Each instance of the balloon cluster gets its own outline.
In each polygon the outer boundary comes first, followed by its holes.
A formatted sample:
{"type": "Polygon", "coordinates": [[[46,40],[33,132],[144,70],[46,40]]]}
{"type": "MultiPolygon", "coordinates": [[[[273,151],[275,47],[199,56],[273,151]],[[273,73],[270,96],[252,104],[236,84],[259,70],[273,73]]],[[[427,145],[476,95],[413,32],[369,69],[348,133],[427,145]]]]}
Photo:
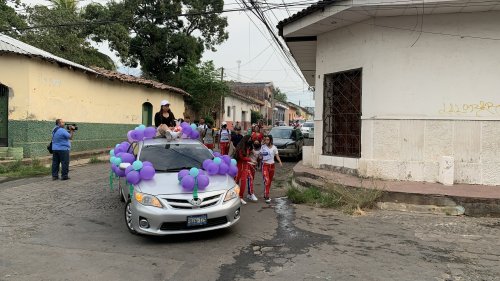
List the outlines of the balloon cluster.
{"type": "Polygon", "coordinates": [[[152,138],[156,136],[157,131],[155,127],[147,127],[144,125],[140,125],[133,130],[128,131],[127,136],[128,140],[130,143],[144,140],[144,139],[148,139],[152,138]]]}
{"type": "Polygon", "coordinates": [[[197,128],[196,124],[192,124],[190,125],[186,122],[182,122],[181,125],[181,127],[183,135],[184,138],[197,139],[201,136],[200,135],[197,129],[197,128]]]}
{"type": "Polygon", "coordinates": [[[146,161],[142,162],[143,161],[136,160],[129,166],[125,169],[124,173],[128,182],[131,184],[137,184],[142,180],[150,180],[154,177],[155,173],[155,170],[151,162],[146,161]]]}
{"type": "Polygon", "coordinates": [[[189,170],[185,169],[181,170],[178,174],[178,179],[184,189],[190,191],[195,189],[196,186],[199,190],[204,189],[209,185],[209,178],[207,175],[206,171],[194,167],[189,170]]]}
{"type": "Polygon", "coordinates": [[[231,176],[231,177],[235,177],[238,173],[237,162],[235,159],[231,159],[231,157],[227,155],[221,156],[219,152],[214,153],[215,159],[208,159],[204,161],[202,165],[209,175],[217,175],[215,174],[223,175],[227,174],[231,176]]]}
{"type": "Polygon", "coordinates": [[[124,171],[119,168],[120,163],[127,163],[131,164],[135,161],[135,157],[133,154],[129,153],[128,152],[130,148],[130,143],[126,142],[122,142],[122,143],[116,145],[114,149],[110,150],[110,157],[111,169],[117,176],[121,177],[125,177],[126,175],[124,171]]]}

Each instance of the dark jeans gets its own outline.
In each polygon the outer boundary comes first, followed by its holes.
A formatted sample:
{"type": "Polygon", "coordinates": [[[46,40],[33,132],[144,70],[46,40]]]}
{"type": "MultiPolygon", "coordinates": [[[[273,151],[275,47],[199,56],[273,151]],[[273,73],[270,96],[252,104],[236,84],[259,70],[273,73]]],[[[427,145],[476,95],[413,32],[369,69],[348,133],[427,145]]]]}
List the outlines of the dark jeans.
{"type": "Polygon", "coordinates": [[[70,151],[68,150],[54,150],[53,152],[52,171],[52,175],[54,178],[58,177],[59,171],[59,166],[61,163],[62,169],[61,174],[62,178],[67,178],[68,176],[69,169],[70,155],[70,151]]]}

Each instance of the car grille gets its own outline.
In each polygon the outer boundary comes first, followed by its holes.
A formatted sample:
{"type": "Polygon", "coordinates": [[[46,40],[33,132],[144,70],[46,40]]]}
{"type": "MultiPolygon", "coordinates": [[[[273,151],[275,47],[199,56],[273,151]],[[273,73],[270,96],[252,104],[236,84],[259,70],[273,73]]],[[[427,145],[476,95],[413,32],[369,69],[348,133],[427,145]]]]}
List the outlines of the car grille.
{"type": "Polygon", "coordinates": [[[198,207],[199,206],[193,206],[190,202],[190,200],[182,199],[168,198],[164,198],[162,199],[166,200],[169,206],[176,209],[192,209],[196,208],[196,209],[200,208],[201,209],[208,208],[217,204],[222,196],[224,194],[218,194],[212,196],[206,197],[204,198],[200,196],[203,200],[202,204],[198,207]]]}
{"type": "Polygon", "coordinates": [[[160,230],[167,231],[183,230],[187,230],[205,228],[221,225],[225,224],[228,222],[227,217],[223,216],[225,217],[220,217],[216,218],[208,219],[206,225],[188,227],[186,221],[178,222],[166,222],[161,225],[160,230]]]}
{"type": "Polygon", "coordinates": [[[281,145],[276,147],[279,149],[285,149],[287,145],[281,145]]]}

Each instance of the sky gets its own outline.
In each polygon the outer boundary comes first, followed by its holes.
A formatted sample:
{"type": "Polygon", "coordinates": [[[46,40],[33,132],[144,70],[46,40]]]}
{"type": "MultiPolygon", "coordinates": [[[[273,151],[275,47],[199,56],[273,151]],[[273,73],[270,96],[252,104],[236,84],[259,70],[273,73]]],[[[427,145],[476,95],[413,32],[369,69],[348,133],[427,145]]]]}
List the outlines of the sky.
{"type": "MultiPolygon", "coordinates": [[[[202,61],[212,60],[217,67],[224,67],[224,79],[245,82],[271,82],[283,92],[287,94],[288,101],[305,106],[314,106],[313,93],[308,90],[308,85],[296,74],[283,57],[262,23],[249,11],[244,12],[236,11],[222,14],[228,18],[228,25],[227,30],[229,34],[228,40],[216,47],[217,52],[205,51],[202,61]],[[240,60],[240,68],[237,67],[240,60]]],[[[265,12],[273,27],[277,31],[276,26],[278,22],[301,10],[307,6],[303,5],[286,9],[282,7],[265,12]]],[[[118,59],[109,49],[105,43],[95,46],[102,52],[108,55],[118,64],[118,71],[136,76],[140,71],[127,68],[120,64],[118,59]]],[[[224,0],[225,5],[224,9],[235,9],[240,7],[236,0],[224,0]]],[[[278,4],[298,2],[305,2],[296,0],[267,0],[271,4],[278,4]]],[[[23,3],[32,4],[51,4],[46,0],[24,0],[23,3]]],[[[106,3],[106,0],[98,0],[94,2],[106,3]]],[[[83,0],[80,5],[91,2],[83,0]]]]}

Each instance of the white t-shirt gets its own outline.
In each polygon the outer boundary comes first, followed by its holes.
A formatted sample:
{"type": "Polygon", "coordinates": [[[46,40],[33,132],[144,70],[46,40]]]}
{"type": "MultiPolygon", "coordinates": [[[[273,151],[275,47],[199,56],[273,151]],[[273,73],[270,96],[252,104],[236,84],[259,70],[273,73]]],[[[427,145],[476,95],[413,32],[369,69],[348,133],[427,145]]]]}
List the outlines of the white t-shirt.
{"type": "Polygon", "coordinates": [[[221,142],[225,143],[230,141],[230,133],[228,129],[222,129],[220,132],[220,142],[221,142]]]}
{"type": "Polygon", "coordinates": [[[214,133],[213,129],[209,129],[207,128],[205,132],[204,141],[205,144],[212,144],[214,143],[214,139],[213,135],[214,133]]]}
{"type": "Polygon", "coordinates": [[[273,146],[269,148],[267,145],[263,145],[260,151],[261,151],[262,159],[264,163],[269,164],[273,164],[275,163],[274,159],[277,154],[278,156],[278,150],[276,146],[272,145],[273,146]]]}
{"type": "Polygon", "coordinates": [[[253,165],[257,164],[258,161],[260,156],[261,156],[261,149],[257,150],[256,149],[252,149],[252,151],[250,155],[251,163],[253,165]]]}

